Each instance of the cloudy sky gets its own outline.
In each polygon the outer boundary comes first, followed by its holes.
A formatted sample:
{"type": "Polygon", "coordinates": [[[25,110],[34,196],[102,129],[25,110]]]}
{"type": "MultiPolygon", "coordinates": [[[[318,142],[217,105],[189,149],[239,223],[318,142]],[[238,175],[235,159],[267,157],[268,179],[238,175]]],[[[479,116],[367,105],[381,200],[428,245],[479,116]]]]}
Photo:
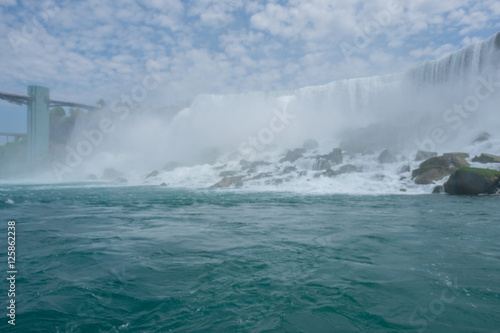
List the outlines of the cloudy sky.
{"type": "MultiPolygon", "coordinates": [[[[270,0],[98,0],[80,1],[58,0],[0,0],[0,91],[25,94],[29,83],[51,88],[51,98],[94,104],[101,97],[109,102],[146,93],[140,104],[144,106],[162,106],[177,103],[203,93],[221,94],[254,90],[294,89],[306,86],[323,84],[338,79],[376,75],[404,70],[419,62],[440,57],[500,31],[500,3],[496,0],[400,0],[270,0]]],[[[0,131],[25,132],[25,107],[17,107],[0,101],[0,131]]]]}

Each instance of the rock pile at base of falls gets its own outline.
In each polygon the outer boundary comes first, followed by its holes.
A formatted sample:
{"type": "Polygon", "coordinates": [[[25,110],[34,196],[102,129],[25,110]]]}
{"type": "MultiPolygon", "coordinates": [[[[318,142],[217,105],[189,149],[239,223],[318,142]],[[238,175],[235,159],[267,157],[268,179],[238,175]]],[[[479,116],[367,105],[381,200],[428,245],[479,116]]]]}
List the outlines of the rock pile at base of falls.
{"type": "Polygon", "coordinates": [[[420,164],[418,169],[412,171],[412,178],[416,184],[423,185],[430,184],[443,178],[451,174],[456,170],[461,167],[467,167],[471,165],[462,157],[455,154],[448,154],[442,156],[430,158],[420,164]]]}

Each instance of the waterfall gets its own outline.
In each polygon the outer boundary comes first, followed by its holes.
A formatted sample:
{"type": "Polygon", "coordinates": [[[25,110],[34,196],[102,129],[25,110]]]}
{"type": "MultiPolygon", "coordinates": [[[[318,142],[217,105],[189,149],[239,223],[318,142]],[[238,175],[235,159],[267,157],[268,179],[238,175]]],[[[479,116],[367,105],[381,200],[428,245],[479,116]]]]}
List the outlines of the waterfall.
{"type": "MultiPolygon", "coordinates": [[[[418,65],[404,72],[371,77],[340,80],[319,86],[305,87],[300,89],[287,91],[257,92],[227,95],[201,95],[196,98],[191,107],[182,117],[177,117],[170,129],[182,138],[182,133],[176,132],[174,127],[187,128],[200,139],[199,143],[206,148],[210,146],[234,149],[249,136],[257,136],[267,125],[277,111],[282,112],[280,99],[288,95],[292,100],[288,103],[286,112],[293,113],[294,118],[283,131],[274,135],[272,144],[284,147],[296,146],[309,137],[330,142],[350,141],[353,136],[358,136],[357,141],[372,142],[374,149],[380,149],[383,145],[401,148],[412,144],[418,135],[423,135],[441,121],[446,110],[460,102],[477,87],[479,77],[499,73],[498,61],[500,57],[500,32],[484,41],[470,45],[443,58],[418,65]]],[[[482,109],[489,107],[492,102],[488,101],[481,105],[482,109]]],[[[483,115],[493,111],[488,109],[483,115]]]]}

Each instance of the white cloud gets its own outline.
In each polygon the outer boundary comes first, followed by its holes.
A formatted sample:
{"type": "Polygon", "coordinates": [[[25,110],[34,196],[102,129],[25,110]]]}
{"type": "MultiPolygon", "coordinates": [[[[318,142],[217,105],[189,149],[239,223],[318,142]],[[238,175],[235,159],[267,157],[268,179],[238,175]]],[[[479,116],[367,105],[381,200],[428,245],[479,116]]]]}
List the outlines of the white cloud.
{"type": "MultiPolygon", "coordinates": [[[[438,2],[427,0],[402,1],[404,11],[389,15],[389,20],[369,36],[369,42],[347,62],[339,47],[341,41],[354,44],[358,33],[365,33],[388,12],[389,0],[360,1],[320,0],[303,1],[219,0],[178,1],[142,0],[106,1],[90,0],[67,3],[28,40],[28,44],[17,52],[10,45],[6,34],[0,35],[0,42],[5,46],[0,54],[0,90],[35,83],[50,86],[54,94],[83,101],[93,102],[99,98],[113,99],[141,84],[149,63],[156,62],[165,79],[163,87],[149,95],[158,104],[166,104],[204,92],[223,93],[251,90],[284,89],[324,83],[337,79],[393,72],[420,61],[440,57],[467,43],[487,37],[488,29],[499,24],[496,18],[500,11],[498,1],[445,0],[438,2]]],[[[0,31],[14,31],[22,35],[25,19],[33,15],[33,9],[25,9],[14,1],[0,0],[1,8],[0,31]]]]}
{"type": "Polygon", "coordinates": [[[194,6],[190,8],[189,15],[198,17],[202,25],[212,26],[214,27],[223,25],[227,25],[235,20],[233,13],[243,7],[244,4],[242,0],[200,0],[195,2],[194,6]]]}
{"type": "Polygon", "coordinates": [[[439,45],[439,46],[432,42],[427,47],[414,50],[410,52],[410,55],[416,58],[432,58],[436,59],[441,57],[456,50],[456,46],[449,44],[439,45]]]}

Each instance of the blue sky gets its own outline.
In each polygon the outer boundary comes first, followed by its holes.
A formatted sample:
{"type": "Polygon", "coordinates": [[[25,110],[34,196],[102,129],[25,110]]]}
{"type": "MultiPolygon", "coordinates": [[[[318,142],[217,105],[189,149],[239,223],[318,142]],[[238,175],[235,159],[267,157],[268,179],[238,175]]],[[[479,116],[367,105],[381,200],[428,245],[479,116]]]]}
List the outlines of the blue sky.
{"type": "MultiPolygon", "coordinates": [[[[256,90],[294,89],[306,86],[323,84],[338,79],[368,76],[400,71],[422,61],[438,58],[500,31],[500,3],[496,0],[469,1],[465,0],[374,0],[370,1],[322,0],[280,0],[270,1],[248,0],[189,0],[101,0],[79,1],[57,0],[0,0],[0,91],[25,94],[29,83],[50,87],[52,98],[94,104],[100,97],[111,102],[134,93],[147,92],[140,104],[146,107],[167,105],[190,99],[201,93],[223,94],[256,90]]],[[[0,131],[24,132],[26,118],[24,109],[0,101],[0,131]]]]}

